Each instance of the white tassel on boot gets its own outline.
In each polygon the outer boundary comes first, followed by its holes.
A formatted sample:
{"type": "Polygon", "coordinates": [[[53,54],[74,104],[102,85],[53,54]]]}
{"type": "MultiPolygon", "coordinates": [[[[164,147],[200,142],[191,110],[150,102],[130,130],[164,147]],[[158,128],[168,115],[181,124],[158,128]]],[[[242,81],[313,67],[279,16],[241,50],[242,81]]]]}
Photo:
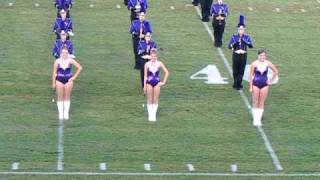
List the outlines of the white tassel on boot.
{"type": "Polygon", "coordinates": [[[59,116],[59,120],[63,120],[63,112],[64,106],[63,101],[57,101],[57,104],[59,116]]]}
{"type": "Polygon", "coordinates": [[[69,118],[69,113],[70,105],[70,101],[64,101],[63,104],[64,102],[64,106],[63,115],[65,120],[68,120],[69,118]]]}

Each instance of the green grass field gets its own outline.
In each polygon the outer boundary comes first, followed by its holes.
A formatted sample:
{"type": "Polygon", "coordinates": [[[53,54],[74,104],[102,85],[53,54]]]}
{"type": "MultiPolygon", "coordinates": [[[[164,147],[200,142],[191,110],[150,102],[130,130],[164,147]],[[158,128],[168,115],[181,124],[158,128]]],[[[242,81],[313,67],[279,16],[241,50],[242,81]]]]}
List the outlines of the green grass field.
{"type": "MultiPolygon", "coordinates": [[[[128,10],[123,7],[122,0],[77,0],[71,12],[74,24],[75,35],[72,39],[75,47],[75,54],[84,68],[74,87],[71,108],[71,119],[64,122],[63,144],[64,152],[64,172],[99,172],[99,163],[103,162],[107,164],[107,172],[130,172],[135,173],[146,172],[143,168],[143,163],[152,163],[152,173],[173,172],[189,173],[186,164],[190,163],[194,165],[196,173],[230,173],[230,164],[237,164],[239,173],[278,173],[267,150],[259,132],[252,125],[251,116],[239,93],[231,88],[232,79],[197,14],[189,0],[149,0],[150,5],[147,17],[152,23],[154,32],[153,37],[160,48],[160,58],[167,66],[171,74],[167,85],[162,88],[157,123],[147,122],[147,114],[142,106],[146,101],[141,92],[139,74],[133,67],[133,58],[131,38],[128,31],[130,23],[128,10]],[[206,85],[200,80],[191,80],[190,76],[210,63],[216,65],[223,77],[228,77],[229,85],[206,85]],[[122,5],[121,9],[116,8],[117,3],[122,5]],[[89,4],[94,4],[94,8],[89,8],[89,4]],[[171,10],[169,6],[174,6],[176,10],[171,10]]],[[[319,59],[320,5],[316,0],[295,1],[291,0],[226,0],[230,7],[230,11],[224,36],[224,44],[222,50],[231,64],[231,51],[226,48],[230,36],[235,33],[239,14],[244,13],[247,19],[247,32],[252,36],[255,49],[249,51],[249,62],[253,61],[258,48],[266,48],[270,59],[280,70],[280,82],[272,87],[265,108],[263,127],[284,169],[280,174],[304,173],[319,173],[320,163],[320,139],[319,132],[320,88],[319,81],[320,63],[319,59]]],[[[51,31],[56,12],[50,0],[0,0],[0,164],[0,172],[11,172],[11,163],[20,161],[19,172],[57,172],[58,118],[56,104],[52,102],[51,78],[53,59],[51,52],[55,36],[51,31]],[[34,3],[39,3],[40,7],[34,7],[34,3]],[[9,7],[8,2],[13,2],[13,6],[9,7]]],[[[272,177],[233,177],[229,176],[215,177],[194,177],[177,176],[171,177],[133,176],[109,176],[115,179],[269,179],[272,177]]],[[[107,178],[102,176],[18,176],[1,174],[0,179],[70,179],[107,178]]],[[[244,92],[251,102],[250,94],[246,85],[244,92]]],[[[290,177],[274,177],[271,179],[287,179],[290,177]]],[[[292,179],[300,179],[308,177],[292,177],[292,179]]]]}

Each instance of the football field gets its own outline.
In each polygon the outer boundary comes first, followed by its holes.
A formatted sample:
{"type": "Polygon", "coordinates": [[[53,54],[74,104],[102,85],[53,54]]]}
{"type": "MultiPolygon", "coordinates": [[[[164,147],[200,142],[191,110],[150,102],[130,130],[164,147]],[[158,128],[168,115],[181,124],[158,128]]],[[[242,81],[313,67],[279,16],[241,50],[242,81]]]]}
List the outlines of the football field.
{"type": "Polygon", "coordinates": [[[147,19],[151,21],[153,29],[153,39],[157,42],[160,60],[165,63],[170,73],[169,81],[161,90],[157,122],[153,123],[147,121],[147,113],[144,106],[146,99],[142,94],[139,71],[133,69],[134,61],[131,37],[129,33],[130,14],[121,0],[76,0],[71,12],[75,36],[71,38],[73,42],[76,56],[83,67],[80,77],[75,82],[71,103],[70,120],[59,122],[56,103],[51,101],[54,96],[51,86],[52,67],[54,60],[51,51],[55,38],[52,27],[57,12],[51,0],[0,0],[0,179],[173,179],[318,179],[320,175],[320,63],[319,59],[320,33],[320,0],[224,0],[229,4],[230,11],[224,35],[223,48],[215,48],[213,44],[211,23],[204,23],[200,20],[198,8],[191,5],[190,0],[148,0],[149,4],[147,19]],[[247,33],[252,36],[254,48],[248,52],[248,64],[255,60],[258,49],[265,48],[269,59],[276,65],[279,71],[279,82],[271,87],[262,122],[263,126],[259,128],[252,126],[251,103],[251,95],[248,90],[248,83],[244,80],[244,90],[238,91],[232,89],[233,80],[231,74],[232,52],[227,47],[230,36],[237,32],[238,17],[242,12],[246,17],[247,33]],[[206,84],[204,79],[196,80],[189,78],[209,65],[214,65],[227,84],[206,84]],[[231,165],[237,165],[237,172],[230,172],[231,165]]]}

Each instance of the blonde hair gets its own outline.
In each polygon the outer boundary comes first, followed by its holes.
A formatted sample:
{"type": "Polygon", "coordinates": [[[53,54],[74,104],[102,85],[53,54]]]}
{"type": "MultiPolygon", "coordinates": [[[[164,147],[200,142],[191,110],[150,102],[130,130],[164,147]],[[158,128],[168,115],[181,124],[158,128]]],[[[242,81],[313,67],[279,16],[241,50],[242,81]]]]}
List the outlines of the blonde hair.
{"type": "Polygon", "coordinates": [[[150,51],[150,56],[152,54],[156,54],[157,56],[158,53],[156,48],[152,48],[150,51]]]}

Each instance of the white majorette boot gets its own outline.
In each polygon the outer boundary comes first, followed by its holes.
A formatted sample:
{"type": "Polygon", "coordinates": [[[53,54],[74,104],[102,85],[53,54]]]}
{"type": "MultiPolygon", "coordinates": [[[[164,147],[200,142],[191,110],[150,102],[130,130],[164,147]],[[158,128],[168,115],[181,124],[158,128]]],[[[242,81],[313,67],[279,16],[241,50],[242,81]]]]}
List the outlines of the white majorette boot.
{"type": "Polygon", "coordinates": [[[152,121],[152,104],[147,104],[148,117],[148,121],[152,121]]]}
{"type": "Polygon", "coordinates": [[[253,126],[259,126],[258,117],[258,109],[254,108],[252,108],[253,123],[253,126]]]}
{"type": "Polygon", "coordinates": [[[153,113],[153,117],[152,115],[154,121],[156,121],[156,116],[158,108],[158,104],[153,104],[153,109],[152,107],[153,111],[152,109],[153,113]]]}
{"type": "Polygon", "coordinates": [[[63,101],[57,101],[57,104],[59,116],[59,120],[63,120],[63,116],[64,118],[63,113],[64,106],[63,101]]]}
{"type": "Polygon", "coordinates": [[[70,101],[64,101],[64,108],[63,115],[65,120],[68,120],[69,118],[69,113],[70,105],[70,101]]]}
{"type": "Polygon", "coordinates": [[[261,122],[264,110],[265,109],[257,109],[258,114],[257,117],[258,126],[262,126],[262,123],[261,122]]]}

